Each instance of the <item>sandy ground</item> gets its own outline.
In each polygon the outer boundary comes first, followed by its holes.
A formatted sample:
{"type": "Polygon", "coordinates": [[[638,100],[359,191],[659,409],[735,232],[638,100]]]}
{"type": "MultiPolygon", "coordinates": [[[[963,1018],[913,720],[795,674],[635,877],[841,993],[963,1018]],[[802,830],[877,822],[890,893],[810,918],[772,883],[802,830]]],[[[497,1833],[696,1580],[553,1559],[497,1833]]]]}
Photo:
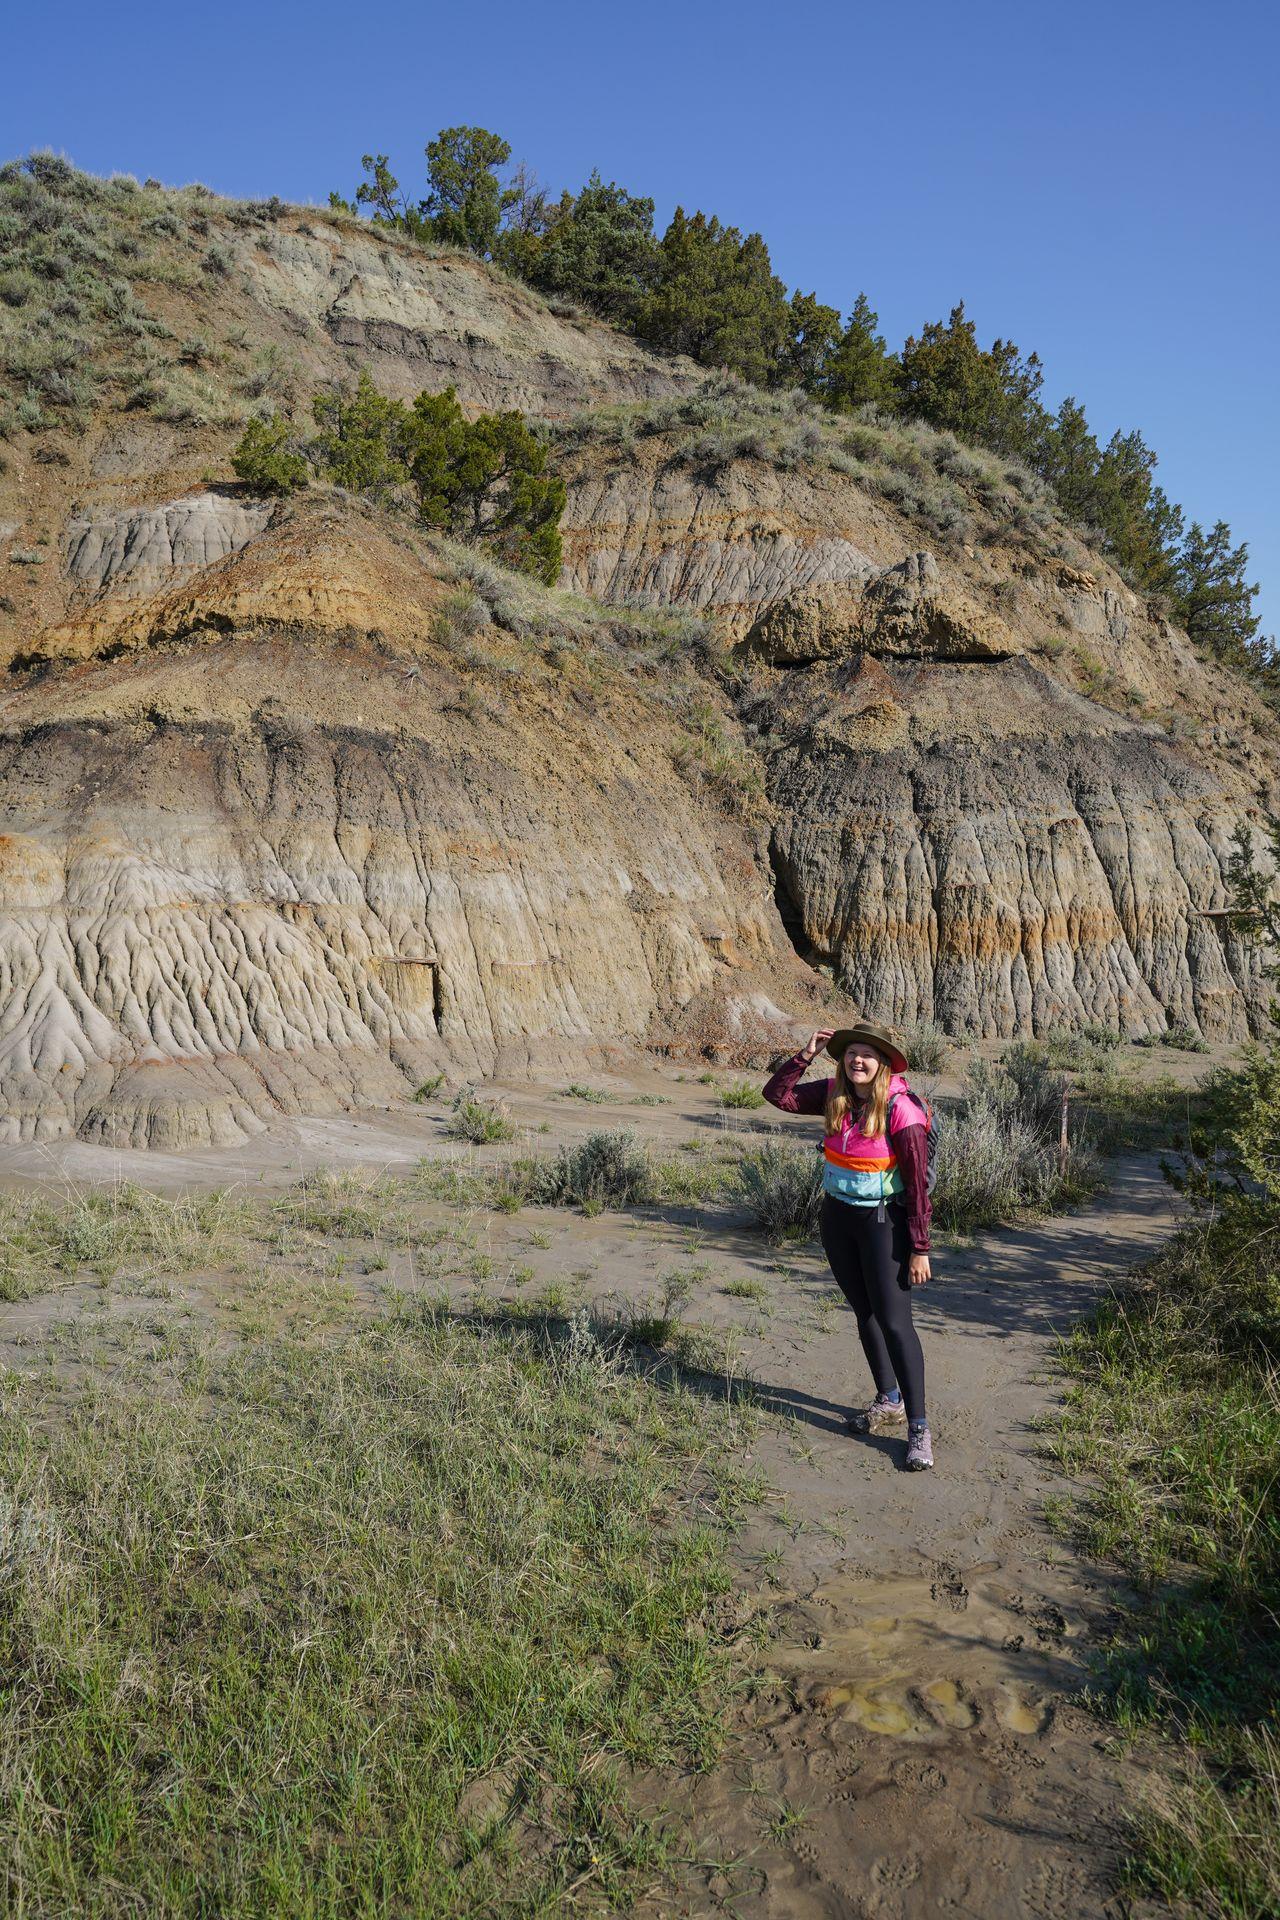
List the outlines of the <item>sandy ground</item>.
{"type": "Polygon", "coordinates": [[[701,1871],[680,1911],[805,1920],[907,1920],[938,1912],[984,1920],[1130,1913],[1115,1902],[1119,1816],[1143,1792],[1143,1761],[1118,1755],[1104,1725],[1077,1704],[1112,1601],[1104,1582],[1063,1547],[1044,1523],[1045,1497],[1070,1491],[1039,1456],[1034,1421],[1054,1405],[1053,1339],[1116,1273],[1153,1248],[1172,1223],[1169,1191],[1150,1162],[1121,1164],[1111,1194],[1087,1212],[941,1252],[916,1308],[925,1349],[937,1467],[932,1475],[907,1475],[899,1437],[846,1438],[842,1413],[867,1390],[850,1315],[832,1312],[814,1329],[812,1303],[827,1292],[818,1262],[803,1259],[751,1361],[762,1390],[795,1424],[763,1435],[758,1460],[784,1498],[787,1525],[761,1518],[744,1543],[744,1566],[756,1573],[781,1544],[782,1633],[768,1660],[775,1679],[750,1710],[729,1763],[691,1793],[691,1855],[739,1862],[727,1872],[701,1871]]]}
{"type": "MultiPolygon", "coordinates": [[[[844,1916],[899,1920],[939,1912],[981,1920],[1134,1913],[1114,1900],[1120,1814],[1143,1791],[1143,1760],[1121,1755],[1104,1725],[1071,1699],[1085,1686],[1112,1599],[1097,1570],[1080,1565],[1043,1520],[1046,1497],[1067,1491],[1039,1453],[1034,1422],[1055,1403],[1054,1339],[1124,1267],[1152,1252],[1172,1225],[1171,1195],[1150,1159],[1120,1162],[1110,1192],[1086,1212],[939,1250],[933,1283],[917,1294],[938,1466],[933,1474],[906,1474],[902,1437],[849,1438],[842,1416],[871,1394],[853,1323],[816,1248],[778,1254],[728,1208],[669,1210],[662,1216],[539,1210],[469,1216],[472,1241],[489,1256],[490,1276],[469,1292],[533,1300],[549,1284],[602,1311],[659,1296],[665,1275],[680,1271],[693,1288],[685,1318],[717,1340],[729,1371],[751,1376],[768,1411],[750,1461],[774,1488],[735,1547],[745,1591],[778,1608],[779,1629],[757,1697],[742,1712],[726,1763],[698,1783],[661,1783],[661,1802],[687,1830],[689,1865],[680,1899],[655,1892],[646,1915],[727,1913],[778,1920],[844,1916]],[[746,1282],[756,1299],[725,1291],[746,1282]]],[[[218,1184],[271,1192],[316,1167],[406,1169],[425,1154],[461,1151],[442,1132],[448,1109],[425,1108],[353,1119],[289,1121],[241,1149],[177,1157],[115,1152],[74,1143],[8,1152],[3,1178],[57,1188],[128,1178],[165,1191],[218,1184]]],[[[610,1085],[610,1104],[586,1107],[545,1086],[501,1090],[539,1149],[603,1126],[629,1125],[661,1145],[778,1129],[801,1139],[814,1124],[764,1112],[722,1116],[713,1087],[666,1069],[610,1085]],[[633,1106],[638,1091],[666,1104],[633,1106]]],[[[67,1293],[0,1308],[0,1350],[10,1350],[77,1303],[67,1293]]],[[[425,1283],[400,1254],[365,1284],[356,1246],[347,1275],[370,1289],[425,1283]]]]}

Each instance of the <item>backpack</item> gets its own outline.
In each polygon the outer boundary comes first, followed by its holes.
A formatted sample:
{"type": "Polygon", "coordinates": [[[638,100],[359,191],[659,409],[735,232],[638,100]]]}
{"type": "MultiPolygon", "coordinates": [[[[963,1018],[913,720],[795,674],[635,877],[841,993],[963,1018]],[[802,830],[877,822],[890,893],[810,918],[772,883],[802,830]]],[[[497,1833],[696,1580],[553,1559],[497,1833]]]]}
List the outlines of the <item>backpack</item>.
{"type": "MultiPolygon", "coordinates": [[[[929,1103],[912,1091],[909,1096],[924,1111],[926,1118],[926,1191],[931,1197],[937,1180],[938,1127],[936,1117],[929,1103]]],[[[894,1106],[900,1095],[896,1093],[889,1098],[886,1127],[891,1130],[894,1106]]]]}

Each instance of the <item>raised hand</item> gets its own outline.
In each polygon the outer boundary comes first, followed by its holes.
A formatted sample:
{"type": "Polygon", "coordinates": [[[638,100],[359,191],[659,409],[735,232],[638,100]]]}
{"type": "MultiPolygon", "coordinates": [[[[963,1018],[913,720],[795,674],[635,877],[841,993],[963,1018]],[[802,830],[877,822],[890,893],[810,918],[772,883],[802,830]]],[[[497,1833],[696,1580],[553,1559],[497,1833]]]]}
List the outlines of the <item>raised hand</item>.
{"type": "Polygon", "coordinates": [[[802,1051],[807,1060],[812,1061],[832,1036],[836,1029],[826,1029],[813,1032],[802,1051]]]}

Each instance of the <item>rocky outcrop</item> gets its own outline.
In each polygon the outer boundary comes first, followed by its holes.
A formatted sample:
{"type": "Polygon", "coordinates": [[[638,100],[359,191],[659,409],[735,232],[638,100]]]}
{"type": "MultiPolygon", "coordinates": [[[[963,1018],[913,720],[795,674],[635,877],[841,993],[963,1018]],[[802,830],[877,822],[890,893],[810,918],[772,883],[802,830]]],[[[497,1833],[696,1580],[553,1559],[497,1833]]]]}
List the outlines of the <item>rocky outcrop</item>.
{"type": "Polygon", "coordinates": [[[443,637],[436,610],[457,588],[357,517],[310,502],[180,590],[193,611],[201,590],[220,619],[190,621],[181,637],[144,632],[166,601],[115,603],[130,648],[99,626],[104,648],[72,677],[15,687],[0,707],[0,1139],[47,1138],[71,1131],[106,1142],[182,1146],[252,1133],[274,1112],[385,1103],[434,1070],[479,1074],[554,1066],[570,1072],[599,1047],[678,1039],[709,1001],[758,1007],[796,965],[780,942],[763,842],[676,770],[673,712],[629,683],[625,657],[571,636],[554,657],[550,602],[541,646],[486,624],[482,657],[473,639],[443,637]],[[330,598],[308,597],[304,558],[330,598]]]}
{"type": "Polygon", "coordinates": [[[1221,936],[1224,860],[1235,823],[1279,802],[1275,737],[1252,696],[1059,527],[958,508],[919,449],[911,474],[869,464],[786,399],[756,405],[691,368],[546,303],[470,258],[428,252],[349,221],[293,211],[232,219],[213,203],[135,298],[163,304],[159,419],[104,404],[118,375],[102,364],[102,407],[83,435],[10,440],[0,499],[11,557],[0,631],[0,1139],[83,1135],[173,1146],[249,1134],[274,1112],[401,1098],[421,1074],[573,1067],[606,1045],[704,1046],[741,1061],[768,1053],[792,1014],[852,1008],[1002,1037],[1095,1019],[1138,1033],[1182,1022],[1218,1037],[1243,1037],[1266,1000],[1254,957],[1221,936]],[[506,580],[412,524],[320,486],[276,506],[215,484],[250,410],[284,404],[305,419],[314,393],[364,366],[390,394],[455,383],[464,404],[556,415],[641,398],[646,409],[560,430],[554,458],[569,482],[562,594],[506,580]]]}
{"type": "Polygon", "coordinates": [[[135,594],[153,591],[187,569],[203,567],[241,549],[269,524],[272,504],[207,492],[157,505],[83,512],[70,521],[66,535],[66,571],[74,588],[90,595],[109,589],[135,594]]]}
{"type": "Polygon", "coordinates": [[[741,639],[764,606],[820,583],[861,583],[891,556],[870,528],[873,545],[841,510],[838,477],[815,469],[778,470],[766,462],[737,461],[710,474],[671,456],[671,449],[658,438],[640,443],[623,458],[588,455],[565,464],[572,483],[563,525],[566,585],[608,601],[658,605],[674,602],[717,617],[728,639],[741,639]]]}
{"type": "Polygon", "coordinates": [[[1258,708],[1107,570],[1007,562],[996,548],[940,555],[912,540],[914,528],[834,471],[772,470],[749,458],[698,476],[668,449],[643,442],[634,464],[598,473],[585,456],[570,505],[569,575],[608,597],[648,597],[675,580],[695,603],[716,609],[753,678],[743,709],[754,723],[775,821],[773,848],[780,914],[801,956],[828,970],[861,1006],[900,1021],[931,1017],[955,1031],[1008,1036],[1095,1020],[1146,1033],[1184,1022],[1219,1037],[1242,1038],[1259,1019],[1265,998],[1252,955],[1224,940],[1204,911],[1225,903],[1224,867],[1233,825],[1276,797],[1277,761],[1258,708]],[[1111,702],[1064,684],[1063,669],[1111,702]]]}
{"type": "Polygon", "coordinates": [[[829,582],[779,597],[768,605],[748,633],[742,649],[745,658],[779,666],[803,665],[860,649],[875,655],[949,660],[1000,660],[1020,654],[1025,650],[1005,623],[953,583],[945,584],[933,554],[924,550],[909,555],[900,563],[856,582],[829,582]]]}
{"type": "Polygon", "coordinates": [[[368,367],[382,390],[407,398],[452,384],[468,407],[560,417],[594,404],[653,399],[692,389],[706,377],[686,359],[653,354],[587,315],[554,310],[518,281],[499,278],[472,256],[430,252],[350,222],[337,225],[318,219],[234,239],[234,260],[260,306],[285,316],[303,339],[314,330],[342,351],[342,358],[368,367]]]}
{"type": "Polygon", "coordinates": [[[752,710],[764,727],[779,899],[795,943],[811,962],[827,965],[861,1008],[893,1022],[934,1019],[951,1032],[1010,1037],[1097,1021],[1127,1033],[1153,1033],[1183,1023],[1218,1038],[1243,1038],[1260,1015],[1263,998],[1254,955],[1224,937],[1204,911],[1226,903],[1224,874],[1232,826],[1250,805],[1247,787],[1179,752],[1155,729],[1128,722],[1068,693],[1030,661],[1010,661],[1000,668],[869,661],[792,672],[752,710]]]}

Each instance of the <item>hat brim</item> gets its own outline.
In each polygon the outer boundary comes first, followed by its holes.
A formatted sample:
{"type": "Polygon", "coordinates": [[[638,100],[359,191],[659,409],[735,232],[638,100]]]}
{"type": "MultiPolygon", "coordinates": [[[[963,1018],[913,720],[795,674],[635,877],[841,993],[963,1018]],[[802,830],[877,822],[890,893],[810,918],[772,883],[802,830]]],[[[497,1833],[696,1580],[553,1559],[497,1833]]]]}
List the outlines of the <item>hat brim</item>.
{"type": "Polygon", "coordinates": [[[908,1063],[906,1057],[887,1035],[867,1027],[855,1027],[835,1032],[826,1045],[826,1051],[836,1062],[840,1061],[851,1042],[860,1039],[866,1041],[885,1057],[893,1071],[901,1073],[907,1071],[908,1063]]]}

